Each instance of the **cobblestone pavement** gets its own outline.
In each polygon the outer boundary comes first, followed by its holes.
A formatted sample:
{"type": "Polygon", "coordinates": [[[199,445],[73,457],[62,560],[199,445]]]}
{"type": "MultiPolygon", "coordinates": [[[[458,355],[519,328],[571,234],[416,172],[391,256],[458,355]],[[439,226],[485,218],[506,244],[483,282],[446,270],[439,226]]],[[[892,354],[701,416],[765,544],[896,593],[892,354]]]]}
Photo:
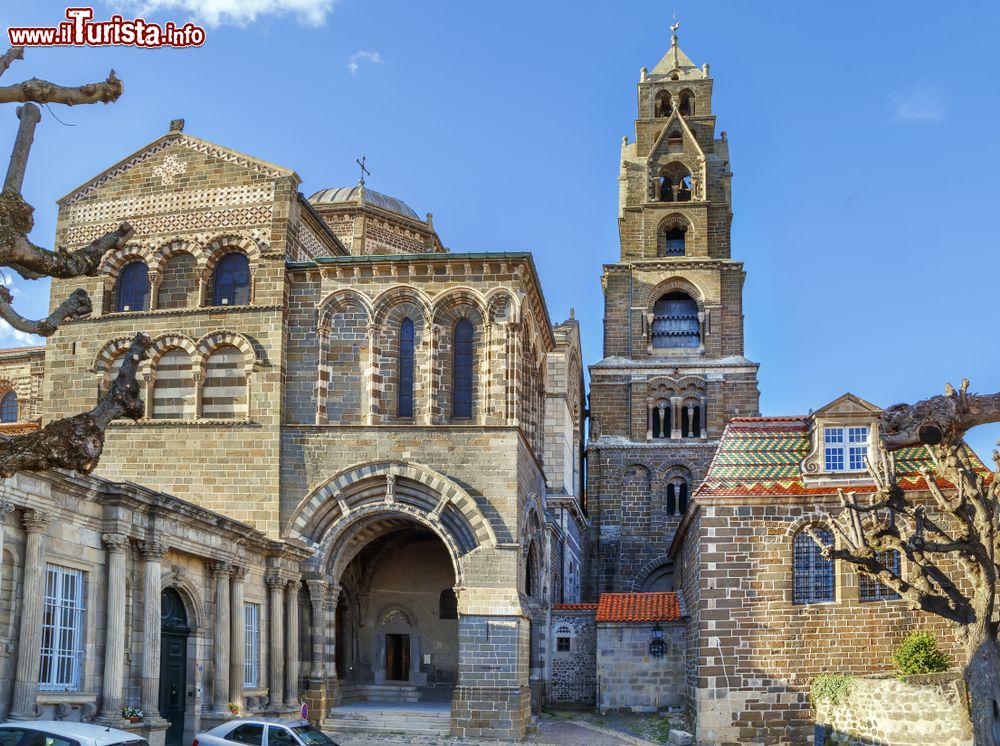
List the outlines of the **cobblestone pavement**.
{"type": "Polygon", "coordinates": [[[524,743],[546,746],[645,746],[651,742],[621,734],[586,723],[560,719],[542,718],[537,732],[531,735],[523,742],[488,740],[477,741],[444,737],[412,736],[384,736],[353,734],[338,734],[332,736],[340,746],[405,746],[411,744],[421,744],[425,746],[455,746],[481,743],[485,746],[505,746],[524,743]]]}

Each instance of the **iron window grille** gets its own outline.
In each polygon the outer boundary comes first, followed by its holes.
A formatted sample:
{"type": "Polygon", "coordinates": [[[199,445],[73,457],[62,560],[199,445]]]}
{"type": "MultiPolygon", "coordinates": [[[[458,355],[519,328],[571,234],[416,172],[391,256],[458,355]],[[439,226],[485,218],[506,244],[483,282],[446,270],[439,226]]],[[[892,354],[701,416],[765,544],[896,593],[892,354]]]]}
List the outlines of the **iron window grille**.
{"type": "MultiPolygon", "coordinates": [[[[899,599],[899,594],[890,589],[875,578],[865,574],[859,573],[859,601],[864,602],[899,599]]],[[[876,551],[876,557],[879,562],[896,575],[900,576],[900,553],[896,550],[876,551]]]]}
{"type": "Polygon", "coordinates": [[[84,596],[83,571],[50,564],[46,568],[45,591],[43,608],[41,655],[38,687],[40,691],[79,691],[80,687],[83,652],[84,596]]]}
{"type": "Polygon", "coordinates": [[[258,688],[260,684],[260,605],[255,603],[244,603],[244,686],[250,688],[258,688]]]}
{"type": "MultiPolygon", "coordinates": [[[[835,582],[834,561],[823,558],[820,548],[806,532],[802,531],[796,535],[793,548],[793,604],[809,604],[835,601],[835,582]]],[[[833,534],[827,529],[816,527],[813,532],[828,546],[833,546],[833,534]]]]}

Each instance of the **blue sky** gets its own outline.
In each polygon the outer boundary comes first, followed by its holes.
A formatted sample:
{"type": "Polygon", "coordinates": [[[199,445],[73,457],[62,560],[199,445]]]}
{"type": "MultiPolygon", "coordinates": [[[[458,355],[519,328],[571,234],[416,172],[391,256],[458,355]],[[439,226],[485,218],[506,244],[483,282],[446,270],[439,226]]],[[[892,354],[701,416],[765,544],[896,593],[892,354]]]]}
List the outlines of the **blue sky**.
{"type": "MultiPolygon", "coordinates": [[[[420,214],[430,211],[444,243],[456,251],[533,251],[554,321],[576,310],[589,363],[601,358],[601,266],[618,258],[616,210],[619,139],[633,133],[639,68],[654,65],[667,48],[672,10],[681,22],[681,46],[696,63],[711,62],[718,128],[728,132],[734,175],[733,255],[746,263],[747,355],[759,362],[764,414],[803,414],[849,390],[882,406],[922,398],[967,375],[980,392],[1000,389],[1000,348],[997,344],[995,207],[1000,158],[995,132],[999,106],[995,44],[1000,8],[996,3],[866,2],[529,2],[483,3],[341,0],[123,0],[94,5],[97,20],[117,11],[158,21],[197,19],[209,25],[204,47],[169,51],[118,48],[30,50],[2,82],[34,75],[71,83],[102,79],[113,66],[126,85],[124,98],[110,107],[56,108],[42,115],[24,188],[37,209],[36,242],[51,242],[57,197],[167,130],[169,119],[184,117],[188,132],[290,167],[302,176],[304,193],[356,182],[355,158],[365,153],[372,171],[368,186],[406,200],[420,214]]],[[[65,3],[23,1],[6,4],[3,25],[53,25],[63,18],[65,3]]],[[[43,312],[48,289],[40,283],[16,282],[22,311],[43,312]]],[[[985,457],[1000,433],[999,427],[976,430],[969,439],[985,457]]],[[[16,126],[11,106],[4,130],[11,141],[16,126]]],[[[19,342],[0,333],[3,346],[19,342]]]]}

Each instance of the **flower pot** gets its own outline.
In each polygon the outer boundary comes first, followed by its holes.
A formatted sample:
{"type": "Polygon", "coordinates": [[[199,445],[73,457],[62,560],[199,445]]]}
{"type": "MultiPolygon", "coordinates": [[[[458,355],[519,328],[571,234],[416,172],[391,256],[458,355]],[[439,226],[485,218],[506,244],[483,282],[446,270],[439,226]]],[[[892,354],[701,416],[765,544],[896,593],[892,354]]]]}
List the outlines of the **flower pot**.
{"type": "Polygon", "coordinates": [[[134,717],[128,717],[127,720],[131,723],[138,723],[142,721],[142,717],[136,716],[132,716],[134,717]]]}

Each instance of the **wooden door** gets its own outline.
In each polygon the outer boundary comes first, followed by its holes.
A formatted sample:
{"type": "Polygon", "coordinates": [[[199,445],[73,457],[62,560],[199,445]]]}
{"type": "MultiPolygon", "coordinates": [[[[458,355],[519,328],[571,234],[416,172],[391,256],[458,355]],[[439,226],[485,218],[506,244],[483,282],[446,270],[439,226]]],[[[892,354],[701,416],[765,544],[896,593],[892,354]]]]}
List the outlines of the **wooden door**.
{"type": "Polygon", "coordinates": [[[410,664],[410,636],[406,634],[386,634],[386,679],[390,681],[408,681],[410,664]]]}

